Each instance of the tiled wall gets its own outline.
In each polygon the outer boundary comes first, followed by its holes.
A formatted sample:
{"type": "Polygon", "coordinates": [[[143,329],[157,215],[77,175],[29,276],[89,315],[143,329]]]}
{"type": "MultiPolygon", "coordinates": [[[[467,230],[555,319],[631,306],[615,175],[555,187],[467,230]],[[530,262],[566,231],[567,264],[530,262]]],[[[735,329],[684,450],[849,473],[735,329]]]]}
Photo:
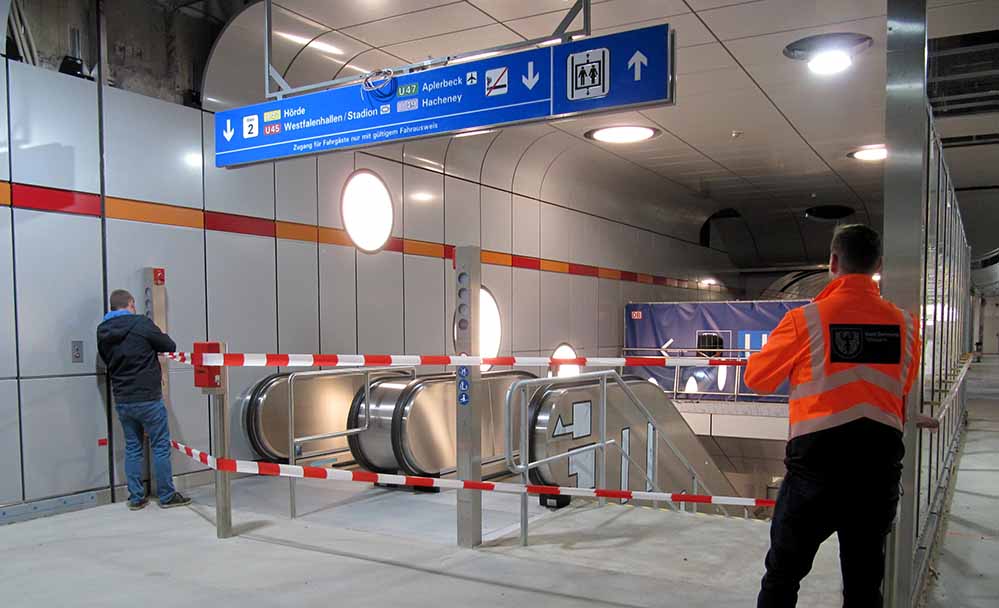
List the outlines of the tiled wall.
{"type": "MultiPolygon", "coordinates": [[[[531,127],[460,139],[439,139],[226,170],[213,168],[213,115],[112,89],[105,90],[103,139],[98,129],[96,84],[9,61],[11,153],[0,161],[0,440],[0,504],[108,487],[108,448],[114,446],[117,481],[121,483],[121,435],[114,417],[109,438],[104,377],[96,360],[94,331],[104,311],[104,289],[125,288],[141,294],[144,267],[166,267],[169,332],[183,349],[202,339],[225,340],[233,352],[434,353],[451,351],[451,246],[472,244],[484,248],[483,282],[498,300],[503,326],[501,354],[549,354],[560,342],[570,342],[580,355],[617,354],[622,344],[623,304],[629,301],[719,299],[728,294],[685,281],[729,265],[726,254],[628,225],[631,214],[626,200],[589,202],[566,182],[552,181],[537,166],[553,163],[565,141],[540,142],[531,127]],[[392,241],[377,255],[357,251],[343,231],[337,202],[347,176],[361,167],[377,172],[391,189],[395,211],[392,241]],[[83,363],[71,361],[71,342],[84,342],[83,363]],[[100,145],[104,146],[105,199],[101,199],[100,145]]],[[[178,440],[208,448],[207,402],[192,386],[191,369],[174,365],[170,370],[170,423],[178,440]]],[[[268,369],[232,369],[231,385],[235,396],[268,369]]],[[[249,448],[234,431],[233,454],[250,457],[249,448]]],[[[193,463],[177,458],[177,472],[195,470],[193,463]]]]}

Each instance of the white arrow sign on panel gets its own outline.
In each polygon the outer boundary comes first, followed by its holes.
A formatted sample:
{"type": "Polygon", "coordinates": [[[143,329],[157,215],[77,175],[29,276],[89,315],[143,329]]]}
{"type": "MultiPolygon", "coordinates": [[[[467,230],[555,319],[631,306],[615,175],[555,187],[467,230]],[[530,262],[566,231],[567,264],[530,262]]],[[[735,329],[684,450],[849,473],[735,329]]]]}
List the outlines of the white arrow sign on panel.
{"type": "Polygon", "coordinates": [[[642,67],[648,65],[648,59],[640,50],[636,50],[630,59],[627,65],[628,69],[634,69],[634,80],[639,82],[642,78],[642,67]]]}

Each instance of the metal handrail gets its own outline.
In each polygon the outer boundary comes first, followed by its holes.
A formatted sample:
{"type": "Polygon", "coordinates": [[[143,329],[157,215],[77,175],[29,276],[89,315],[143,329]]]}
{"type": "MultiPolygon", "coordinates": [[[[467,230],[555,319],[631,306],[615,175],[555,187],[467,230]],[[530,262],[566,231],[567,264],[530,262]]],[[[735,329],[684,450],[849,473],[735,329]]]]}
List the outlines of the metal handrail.
{"type": "MultiPolygon", "coordinates": [[[[615,441],[606,439],[607,403],[607,380],[615,382],[632,403],[646,419],[656,437],[665,444],[691,475],[693,491],[699,487],[710,494],[711,490],[690,463],[674,445],[660,433],[656,420],[619,374],[614,370],[604,370],[597,372],[589,372],[566,378],[540,378],[517,381],[510,386],[505,399],[504,420],[505,435],[504,456],[507,466],[511,472],[521,474],[524,485],[529,484],[529,471],[539,466],[583,452],[600,450],[600,461],[597,467],[595,479],[597,487],[605,487],[606,463],[606,446],[611,445],[617,447],[623,457],[645,474],[646,480],[659,492],[656,481],[658,466],[654,466],[651,472],[645,470],[620,448],[615,441]],[[529,387],[543,385],[550,387],[566,384],[577,384],[582,380],[598,380],[600,384],[600,407],[599,440],[591,445],[566,451],[534,462],[530,462],[529,451],[528,396],[527,391],[529,387]],[[520,463],[514,456],[513,406],[518,396],[520,407],[520,463]]],[[[527,494],[521,496],[521,543],[526,546],[528,530],[527,511],[527,494]]],[[[717,509],[724,514],[725,510],[716,505],[717,509]]],[[[601,498],[598,503],[605,504],[605,499],[601,498]]]]}
{"type": "Polygon", "coordinates": [[[937,421],[943,422],[949,410],[957,399],[964,384],[964,380],[974,359],[969,355],[958,371],[946,396],[940,402],[940,410],[936,416],[937,421]]]}
{"type": "MultiPolygon", "coordinates": [[[[352,436],[368,430],[370,422],[370,388],[372,374],[384,373],[415,378],[415,367],[379,367],[375,368],[340,368],[336,369],[296,371],[288,375],[288,464],[296,465],[298,445],[320,440],[352,436]],[[295,404],[295,384],[297,379],[303,377],[347,376],[363,375],[365,383],[364,388],[365,393],[363,414],[364,418],[364,425],[336,432],[299,437],[295,437],[295,418],[294,414],[295,404]]],[[[291,519],[295,519],[297,514],[296,497],[296,478],[289,478],[289,513],[291,519]]],[[[343,448],[303,455],[303,459],[314,458],[346,451],[343,448]]]]}

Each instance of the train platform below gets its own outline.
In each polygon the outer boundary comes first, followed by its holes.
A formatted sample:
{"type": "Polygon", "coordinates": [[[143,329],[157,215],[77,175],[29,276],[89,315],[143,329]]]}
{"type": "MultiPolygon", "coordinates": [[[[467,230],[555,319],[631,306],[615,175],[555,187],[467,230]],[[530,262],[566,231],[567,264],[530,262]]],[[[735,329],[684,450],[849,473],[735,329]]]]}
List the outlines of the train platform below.
{"type": "MultiPolygon", "coordinates": [[[[232,493],[235,538],[216,541],[211,487],[192,490],[193,506],[163,511],[154,505],[133,513],[119,503],[0,528],[0,543],[9,557],[0,571],[0,593],[7,606],[72,605],[133,606],[140,597],[142,605],[239,606],[401,605],[713,607],[753,605],[768,541],[768,522],[609,504],[603,508],[585,501],[552,513],[531,500],[530,546],[519,546],[518,496],[486,494],[483,501],[485,543],[479,550],[468,550],[455,547],[455,493],[420,494],[349,483],[306,480],[298,484],[299,519],[287,519],[287,479],[251,478],[234,481],[232,493]]],[[[804,584],[800,606],[840,606],[840,582],[837,545],[832,538],[820,551],[813,573],[804,584]]]]}

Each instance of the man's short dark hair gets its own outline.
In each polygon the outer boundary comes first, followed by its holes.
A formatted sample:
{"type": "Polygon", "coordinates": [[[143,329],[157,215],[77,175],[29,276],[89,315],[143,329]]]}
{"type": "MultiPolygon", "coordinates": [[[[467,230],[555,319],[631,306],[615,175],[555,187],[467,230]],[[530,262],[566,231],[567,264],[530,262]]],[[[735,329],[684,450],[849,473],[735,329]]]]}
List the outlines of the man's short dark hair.
{"type": "Polygon", "coordinates": [[[881,235],[875,230],[865,225],[856,224],[838,226],[834,233],[831,245],[831,251],[836,254],[839,260],[841,274],[864,274],[871,275],[877,272],[882,255],[882,242],[881,235]]]}
{"type": "Polygon", "coordinates": [[[132,295],[127,290],[121,289],[113,291],[110,295],[109,299],[109,303],[111,311],[126,309],[134,299],[132,295]]]}

